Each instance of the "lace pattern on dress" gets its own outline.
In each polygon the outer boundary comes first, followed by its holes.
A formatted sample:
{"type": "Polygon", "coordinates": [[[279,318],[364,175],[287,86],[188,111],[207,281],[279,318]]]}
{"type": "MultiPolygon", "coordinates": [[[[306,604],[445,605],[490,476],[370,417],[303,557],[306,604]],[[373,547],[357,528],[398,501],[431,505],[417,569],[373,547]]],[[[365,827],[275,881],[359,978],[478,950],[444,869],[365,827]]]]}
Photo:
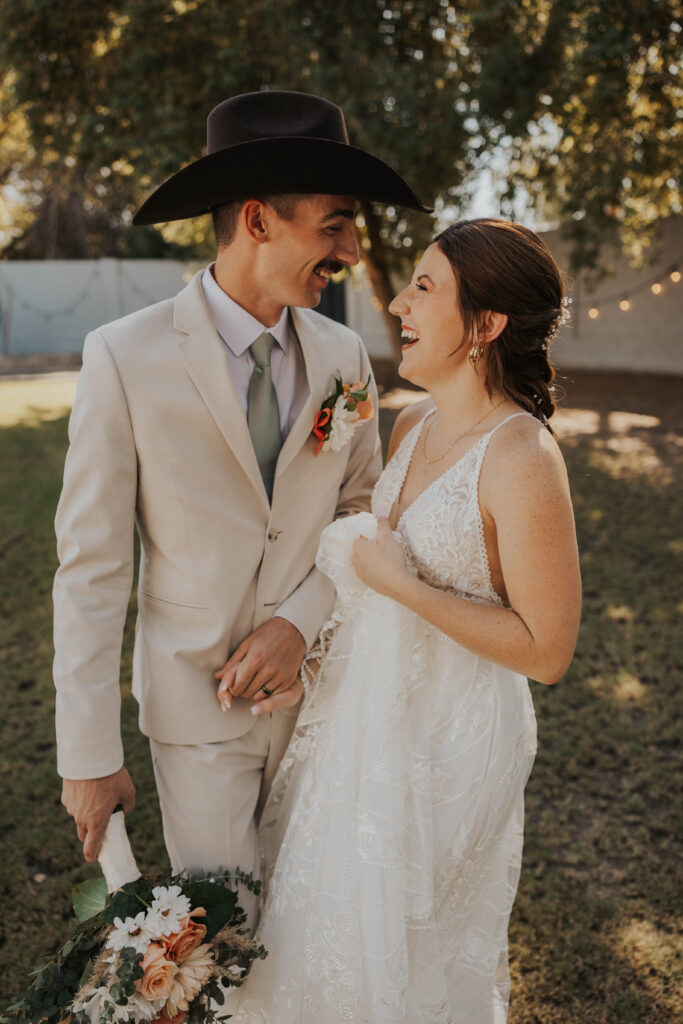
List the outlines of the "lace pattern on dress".
{"type": "MultiPolygon", "coordinates": [[[[499,605],[504,603],[493,587],[484,536],[484,529],[479,500],[479,478],[489,442],[498,429],[514,417],[530,415],[521,411],[506,418],[485,434],[458,460],[419,494],[403,512],[396,526],[396,531],[405,548],[409,550],[420,577],[430,584],[476,601],[499,605]]],[[[376,486],[372,500],[373,514],[387,516],[400,495],[415,448],[427,414],[405,436],[376,486]]]]}
{"type": "MultiPolygon", "coordinates": [[[[524,789],[535,751],[535,723],[528,685],[523,677],[474,655],[403,606],[364,587],[349,565],[354,537],[372,535],[375,518],[365,513],[332,523],[322,535],[317,562],[337,586],[338,605],[309,657],[324,655],[273,784],[260,825],[266,898],[258,937],[270,952],[266,960],[256,963],[240,992],[234,1020],[241,1024],[505,1024],[508,1000],[507,927],[521,865],[524,789]]],[[[478,479],[491,431],[414,501],[398,522],[397,535],[418,573],[428,582],[475,600],[499,603],[491,585],[478,505],[478,479]]],[[[400,490],[420,426],[407,434],[372,495],[374,515],[387,514],[400,490]]]]}

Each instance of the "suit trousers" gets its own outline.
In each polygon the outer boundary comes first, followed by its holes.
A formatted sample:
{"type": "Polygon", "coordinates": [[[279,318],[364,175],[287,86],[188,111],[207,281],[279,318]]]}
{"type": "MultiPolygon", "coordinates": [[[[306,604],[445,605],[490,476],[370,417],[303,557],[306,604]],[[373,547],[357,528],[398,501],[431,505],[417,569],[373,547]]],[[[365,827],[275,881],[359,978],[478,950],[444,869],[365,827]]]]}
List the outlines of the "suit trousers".
{"type": "MultiPolygon", "coordinates": [[[[191,745],[165,744],[149,738],[162,816],[165,843],[174,873],[182,870],[211,872],[238,867],[260,878],[260,859],[257,828],[258,820],[279,764],[296,723],[296,716],[276,712],[258,717],[252,727],[243,735],[226,741],[191,745]]],[[[246,912],[252,933],[258,922],[258,898],[241,888],[240,902],[246,912]]]]}

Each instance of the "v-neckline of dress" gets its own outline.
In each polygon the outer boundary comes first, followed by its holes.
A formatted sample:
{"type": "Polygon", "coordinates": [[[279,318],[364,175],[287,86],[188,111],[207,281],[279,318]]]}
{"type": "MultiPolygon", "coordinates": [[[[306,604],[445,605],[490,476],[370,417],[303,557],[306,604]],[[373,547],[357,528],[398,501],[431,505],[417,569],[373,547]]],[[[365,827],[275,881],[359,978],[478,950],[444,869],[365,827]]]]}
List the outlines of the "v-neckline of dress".
{"type": "MultiPolygon", "coordinates": [[[[484,434],[461,456],[422,490],[401,513],[393,530],[398,530],[405,516],[422,497],[435,485],[445,477],[465,459],[469,456],[488,434],[484,434]]],[[[429,410],[418,422],[413,429],[415,433],[411,443],[408,447],[408,452],[406,464],[392,508],[399,502],[422,429],[427,419],[436,410],[429,410]]]]}
{"type": "MultiPolygon", "coordinates": [[[[487,437],[510,419],[520,415],[530,415],[523,410],[511,414],[482,435],[470,448],[445,470],[425,487],[401,513],[393,530],[397,531],[406,515],[420,499],[470,455],[487,437]]],[[[391,508],[398,504],[422,429],[428,417],[436,411],[432,409],[427,411],[423,417],[413,426],[414,435],[412,442],[408,447],[408,454],[406,464],[400,480],[398,491],[391,508]]],[[[410,431],[403,440],[407,440],[410,436],[410,431]]]]}

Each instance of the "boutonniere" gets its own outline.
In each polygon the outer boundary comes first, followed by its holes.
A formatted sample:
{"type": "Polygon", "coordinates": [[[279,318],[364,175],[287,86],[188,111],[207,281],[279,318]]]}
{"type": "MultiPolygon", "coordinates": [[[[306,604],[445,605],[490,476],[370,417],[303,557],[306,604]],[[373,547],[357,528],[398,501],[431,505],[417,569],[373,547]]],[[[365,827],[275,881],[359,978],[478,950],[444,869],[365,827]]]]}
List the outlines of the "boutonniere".
{"type": "Polygon", "coordinates": [[[339,451],[350,441],[356,429],[361,423],[372,419],[375,413],[372,400],[369,396],[370,374],[365,384],[357,381],[352,384],[344,384],[340,375],[334,377],[334,391],[325,399],[315,419],[312,433],[318,442],[315,454],[328,450],[339,451]]]}

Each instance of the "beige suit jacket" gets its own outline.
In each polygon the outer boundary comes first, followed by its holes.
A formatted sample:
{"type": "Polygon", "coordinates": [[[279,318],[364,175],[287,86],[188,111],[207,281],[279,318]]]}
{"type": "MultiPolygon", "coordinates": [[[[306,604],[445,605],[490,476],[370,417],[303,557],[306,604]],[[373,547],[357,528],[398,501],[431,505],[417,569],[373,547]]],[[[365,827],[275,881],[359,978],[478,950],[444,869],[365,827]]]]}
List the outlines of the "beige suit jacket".
{"type": "Polygon", "coordinates": [[[122,766],[119,674],[122,633],[134,572],[134,524],[141,544],[133,681],[142,732],[163,743],[207,743],[238,737],[255,723],[246,701],[236,701],[229,713],[220,713],[213,673],[245,637],[276,613],[294,622],[310,646],[332,608],[334,594],[331,583],[313,566],[320,533],[336,516],[366,509],[382,464],[376,420],[361,426],[345,449],[316,454],[311,426],[338,369],[345,383],[368,378],[369,358],[354,332],[308,309],[291,311],[304,356],[310,393],[279,455],[271,508],[265,492],[242,407],[233,386],[223,345],[208,314],[198,274],[175,299],[165,301],[100,328],[85,339],[83,364],[69,427],[70,445],[56,521],[60,566],[54,584],[58,770],[66,778],[102,777],[122,766]]]}

